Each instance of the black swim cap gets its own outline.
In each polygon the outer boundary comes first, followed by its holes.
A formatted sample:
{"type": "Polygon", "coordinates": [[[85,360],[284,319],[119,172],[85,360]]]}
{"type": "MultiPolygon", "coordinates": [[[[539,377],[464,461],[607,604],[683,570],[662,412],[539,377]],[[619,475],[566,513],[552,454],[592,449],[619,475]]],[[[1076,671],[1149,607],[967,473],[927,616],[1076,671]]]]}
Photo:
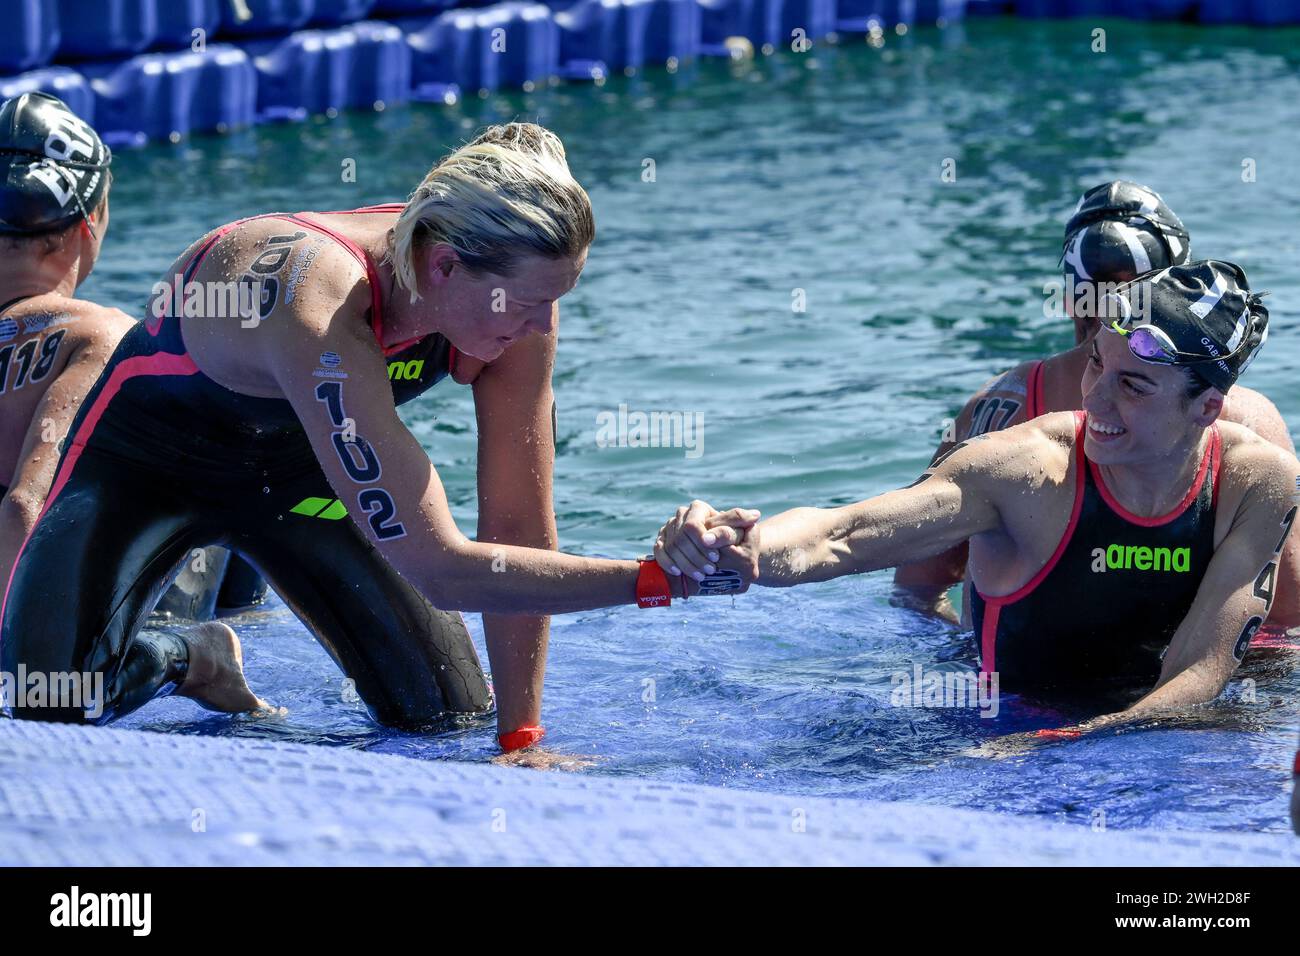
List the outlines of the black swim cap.
{"type": "Polygon", "coordinates": [[[1211,360],[1180,359],[1176,364],[1189,366],[1218,390],[1226,392],[1245,371],[1267,338],[1269,314],[1258,294],[1252,293],[1243,270],[1234,263],[1218,260],[1202,260],[1149,273],[1128,284],[1122,294],[1134,313],[1127,325],[1152,324],[1168,335],[1179,352],[1211,360]]]}
{"type": "Polygon", "coordinates": [[[33,235],[58,231],[86,218],[97,208],[107,189],[111,153],[91,127],[73,113],[62,100],[42,92],[29,92],[5,101],[0,107],[0,234],[33,235]]]}
{"type": "Polygon", "coordinates": [[[1126,181],[1113,181],[1092,188],[1083,195],[1065,229],[1062,260],[1066,271],[1078,281],[1125,282],[1152,270],[1165,268],[1186,262],[1190,254],[1190,238],[1183,224],[1158,194],[1146,186],[1126,181]]]}

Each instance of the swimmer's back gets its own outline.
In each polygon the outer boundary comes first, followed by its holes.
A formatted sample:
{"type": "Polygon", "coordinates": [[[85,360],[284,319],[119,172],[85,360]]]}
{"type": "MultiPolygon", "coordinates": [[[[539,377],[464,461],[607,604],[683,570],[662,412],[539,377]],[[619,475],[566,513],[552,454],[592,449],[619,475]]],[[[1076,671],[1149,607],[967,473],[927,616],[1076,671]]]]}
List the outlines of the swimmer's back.
{"type": "Polygon", "coordinates": [[[11,487],[30,430],[40,431],[45,418],[54,442],[63,437],[50,412],[67,412],[68,403],[78,403],[121,339],[136,323],[123,312],[52,292],[23,299],[0,310],[0,485],[11,487]],[[87,366],[87,374],[64,380],[64,388],[52,391],[71,365],[87,366]],[[48,395],[58,408],[43,409],[42,402],[48,395]]]}

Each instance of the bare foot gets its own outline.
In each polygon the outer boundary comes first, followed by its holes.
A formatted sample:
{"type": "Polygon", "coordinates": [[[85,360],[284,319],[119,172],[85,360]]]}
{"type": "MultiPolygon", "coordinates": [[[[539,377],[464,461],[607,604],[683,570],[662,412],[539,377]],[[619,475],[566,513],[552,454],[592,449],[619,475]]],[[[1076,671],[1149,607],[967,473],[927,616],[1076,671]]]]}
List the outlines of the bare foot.
{"type": "Polygon", "coordinates": [[[189,662],[187,675],[176,691],[178,695],[190,697],[206,709],[227,713],[260,712],[273,709],[250,690],[242,670],[242,650],[238,637],[230,627],[220,622],[207,622],[184,630],[180,635],[189,648],[189,662]]]}

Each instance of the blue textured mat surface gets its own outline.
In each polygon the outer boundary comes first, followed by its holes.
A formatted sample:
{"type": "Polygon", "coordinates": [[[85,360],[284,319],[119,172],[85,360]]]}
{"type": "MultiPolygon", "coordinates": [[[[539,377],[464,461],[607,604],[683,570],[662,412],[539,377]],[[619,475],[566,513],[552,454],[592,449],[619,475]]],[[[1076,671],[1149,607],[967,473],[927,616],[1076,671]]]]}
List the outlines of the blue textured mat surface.
{"type": "Polygon", "coordinates": [[[0,863],[24,865],[206,865],[456,864],[461,865],[855,864],[1300,865],[1300,842],[1288,835],[1134,831],[1099,832],[1004,815],[926,806],[796,797],[454,762],[431,762],[324,747],[4,721],[0,725],[0,863]]]}

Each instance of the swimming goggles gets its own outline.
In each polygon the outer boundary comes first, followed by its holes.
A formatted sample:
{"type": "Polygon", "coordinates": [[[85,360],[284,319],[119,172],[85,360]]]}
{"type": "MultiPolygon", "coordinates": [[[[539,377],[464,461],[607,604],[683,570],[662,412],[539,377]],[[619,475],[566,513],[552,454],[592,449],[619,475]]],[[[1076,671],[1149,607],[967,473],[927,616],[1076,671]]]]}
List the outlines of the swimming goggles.
{"type": "Polygon", "coordinates": [[[1110,329],[1126,338],[1131,353],[1141,361],[1151,364],[1174,365],[1193,365],[1211,362],[1224,362],[1245,351],[1252,336],[1242,334],[1242,340],[1237,347],[1226,354],[1215,356],[1180,351],[1166,332],[1154,325],[1148,323],[1133,325],[1131,307],[1125,297],[1113,293],[1105,297],[1119,304],[1124,317],[1111,320],[1110,329]]]}

